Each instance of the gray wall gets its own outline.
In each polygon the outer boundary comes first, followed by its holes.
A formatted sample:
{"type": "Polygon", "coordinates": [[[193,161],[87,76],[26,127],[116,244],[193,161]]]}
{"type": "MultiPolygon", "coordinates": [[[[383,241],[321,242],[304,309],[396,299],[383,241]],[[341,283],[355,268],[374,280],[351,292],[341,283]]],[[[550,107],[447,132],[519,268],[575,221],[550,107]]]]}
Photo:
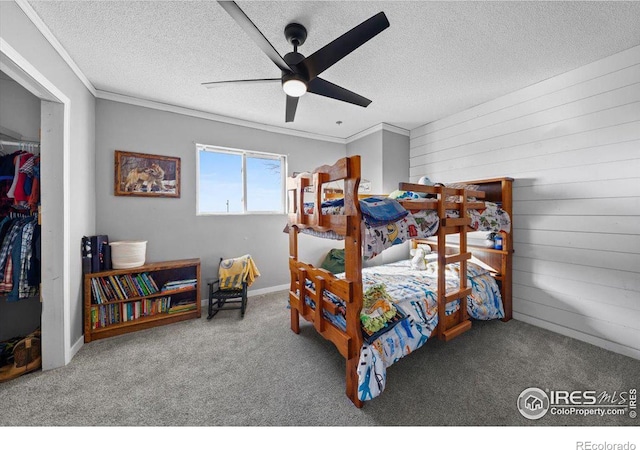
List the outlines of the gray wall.
{"type": "Polygon", "coordinates": [[[347,156],[361,155],[361,172],[362,178],[371,181],[372,185],[371,194],[388,194],[398,188],[398,183],[409,179],[409,159],[410,137],[384,129],[367,135],[359,139],[347,143],[347,156]]]}
{"type": "MultiPolygon", "coordinates": [[[[21,135],[24,139],[31,140],[39,140],[40,130],[40,100],[35,96],[25,89],[3,72],[0,70],[0,125],[21,135]]],[[[13,149],[5,149],[3,153],[7,153],[13,149]]]]}
{"type": "Polygon", "coordinates": [[[410,142],[410,137],[386,130],[382,130],[382,165],[383,169],[382,184],[382,193],[390,193],[398,189],[399,182],[405,182],[409,180],[409,164],[410,142]]]}
{"type": "MultiPolygon", "coordinates": [[[[362,178],[371,181],[371,193],[385,195],[397,190],[399,182],[409,180],[409,158],[410,142],[409,137],[383,129],[348,143],[347,148],[347,156],[361,155],[361,172],[362,178]]],[[[409,254],[409,242],[387,249],[373,259],[364,263],[365,267],[380,265],[408,258],[409,254]]]]}
{"type": "MultiPolygon", "coordinates": [[[[286,222],[286,215],[240,215],[196,216],[196,156],[195,143],[284,154],[288,155],[288,172],[311,170],[320,165],[331,163],[345,156],[345,145],[275,133],[105,100],[97,100],[96,113],[96,181],[97,231],[101,234],[107,234],[111,241],[130,239],[147,240],[147,261],[161,261],[195,257],[201,259],[203,279],[215,278],[219,258],[251,254],[262,274],[251,289],[264,289],[289,283],[288,260],[288,235],[282,232],[286,222]],[[147,198],[114,196],[114,153],[118,150],[181,157],[181,198],[147,198]]],[[[316,264],[336,242],[300,236],[301,258],[316,264]]]]}
{"type": "MultiPolygon", "coordinates": [[[[69,311],[62,311],[66,299],[58,298],[45,299],[43,307],[55,309],[60,318],[69,317],[67,341],[69,348],[65,349],[66,357],[70,357],[71,348],[81,342],[82,334],[82,281],[81,262],[79,256],[79,245],[82,235],[93,234],[95,230],[95,187],[93,174],[95,173],[95,98],[43,36],[16,3],[3,1],[0,4],[0,36],[70,100],[70,131],[68,138],[70,149],[69,173],[70,192],[69,213],[70,221],[68,233],[69,239],[63,243],[70,255],[69,267],[63,267],[62,254],[55,255],[55,260],[43,260],[43,271],[55,267],[50,273],[66,273],[70,278],[68,297],[69,311]]],[[[46,183],[52,182],[52,176],[60,180],[63,175],[61,170],[50,168],[63,166],[50,161],[60,162],[63,158],[63,154],[44,154],[43,148],[42,163],[43,190],[46,183]]],[[[43,223],[48,220],[58,222],[63,220],[63,204],[48,205],[49,216],[43,215],[43,223]]],[[[43,238],[61,242],[65,236],[43,236],[43,238]]],[[[47,192],[42,192],[43,209],[47,192]]],[[[61,283],[60,276],[56,275],[56,283],[61,283]]],[[[65,361],[59,361],[55,364],[63,365],[65,361]]]]}
{"type": "Polygon", "coordinates": [[[514,229],[513,300],[514,318],[556,331],[640,359],[640,82],[640,50],[639,46],[414,130],[411,134],[411,179],[416,181],[422,174],[440,182],[507,176],[514,177],[514,229]]]}
{"type": "MultiPolygon", "coordinates": [[[[0,126],[4,127],[25,137],[38,139],[40,126],[40,100],[2,72],[0,72],[0,126]]],[[[5,297],[0,296],[0,341],[17,336],[25,336],[40,326],[41,305],[38,296],[32,297],[15,302],[7,302],[5,297]]],[[[9,154],[19,149],[19,147],[7,147],[2,150],[4,154],[9,154]]]]}
{"type": "Polygon", "coordinates": [[[357,140],[348,143],[346,147],[346,156],[361,155],[361,178],[371,182],[371,193],[376,194],[383,194],[383,163],[383,141],[382,136],[383,130],[367,135],[357,140]]]}

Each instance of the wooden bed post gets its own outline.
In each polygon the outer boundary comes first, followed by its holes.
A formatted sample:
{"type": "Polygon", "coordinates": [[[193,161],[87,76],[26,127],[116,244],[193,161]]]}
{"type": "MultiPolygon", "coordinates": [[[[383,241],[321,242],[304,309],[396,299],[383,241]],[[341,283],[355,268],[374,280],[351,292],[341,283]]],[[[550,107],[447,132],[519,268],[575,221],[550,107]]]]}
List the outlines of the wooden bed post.
{"type": "MultiPolygon", "coordinates": [[[[502,284],[502,295],[504,314],[502,321],[506,322],[512,319],[512,256],[502,258],[501,271],[503,275],[502,284]]],[[[513,205],[512,192],[513,178],[505,178],[501,180],[502,200],[502,209],[507,213],[513,222],[513,205]]],[[[507,251],[510,256],[513,252],[513,223],[509,233],[502,233],[503,241],[503,249],[507,251]]]]}
{"type": "MultiPolygon", "coordinates": [[[[290,259],[297,261],[298,255],[298,245],[297,241],[298,229],[295,225],[289,228],[289,243],[290,259]]],[[[299,313],[297,309],[290,305],[291,328],[294,333],[299,334],[300,330],[299,317],[299,313]]],[[[298,280],[298,276],[296,272],[290,269],[290,292],[296,292],[296,284],[298,280]]]]}
{"type": "Polygon", "coordinates": [[[446,234],[444,229],[446,214],[445,202],[446,196],[442,188],[438,188],[438,216],[439,224],[437,232],[437,236],[438,254],[437,259],[438,263],[437,294],[438,307],[437,312],[438,316],[437,335],[439,339],[444,339],[443,333],[446,329],[446,304],[444,300],[446,293],[445,269],[446,265],[446,252],[440,250],[446,248],[446,234]]]}
{"type": "MultiPolygon", "coordinates": [[[[289,246],[290,288],[290,303],[292,301],[291,294],[296,292],[298,277],[298,273],[293,270],[294,264],[298,259],[298,227],[292,224],[289,228],[289,246]]],[[[299,188],[303,180],[293,179],[291,183],[287,182],[287,189],[293,196],[290,200],[289,208],[293,207],[293,213],[289,213],[290,219],[293,214],[300,222],[303,211],[303,189],[299,188]]],[[[290,325],[293,332],[299,334],[300,330],[299,317],[299,312],[294,306],[290,304],[290,325]]]]}
{"type": "MultiPolygon", "coordinates": [[[[463,256],[467,254],[467,223],[458,227],[459,241],[459,253],[462,257],[459,262],[459,291],[463,292],[467,292],[467,261],[471,258],[471,254],[463,256]]],[[[467,295],[460,296],[460,304],[459,308],[460,314],[460,322],[468,321],[467,300],[467,295]]],[[[460,210],[460,218],[467,220],[467,195],[465,190],[462,191],[460,210]]]]}
{"type": "Polygon", "coordinates": [[[358,194],[358,187],[360,179],[360,156],[354,156],[349,159],[348,178],[344,180],[345,201],[345,215],[348,215],[347,234],[345,238],[345,279],[351,282],[351,302],[347,304],[346,315],[347,333],[350,337],[346,367],[346,394],[357,408],[361,408],[364,404],[358,397],[358,376],[357,372],[363,340],[360,322],[360,314],[363,302],[362,271],[362,254],[360,210],[358,194]]]}

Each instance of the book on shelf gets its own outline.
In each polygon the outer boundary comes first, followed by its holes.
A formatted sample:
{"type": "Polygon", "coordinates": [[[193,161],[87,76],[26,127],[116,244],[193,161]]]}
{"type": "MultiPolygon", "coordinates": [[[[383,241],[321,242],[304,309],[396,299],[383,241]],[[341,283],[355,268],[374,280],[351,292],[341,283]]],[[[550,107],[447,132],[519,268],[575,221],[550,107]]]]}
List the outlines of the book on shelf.
{"type": "Polygon", "coordinates": [[[108,287],[104,278],[97,278],[98,281],[101,287],[104,294],[104,302],[108,302],[112,300],[112,294],[108,287]]]}
{"type": "Polygon", "coordinates": [[[168,314],[173,314],[190,311],[196,309],[196,307],[194,304],[193,306],[181,308],[173,308],[168,311],[168,314]]]}
{"type": "Polygon", "coordinates": [[[129,288],[131,292],[131,296],[134,297],[140,296],[144,295],[142,293],[133,279],[130,274],[128,274],[123,276],[129,286],[129,288]]]}
{"type": "Polygon", "coordinates": [[[155,283],[153,282],[152,281],[152,276],[146,272],[141,274],[141,276],[150,294],[153,294],[158,292],[157,288],[154,287],[155,283]]]}
{"type": "Polygon", "coordinates": [[[178,280],[165,283],[160,291],[188,290],[193,288],[197,285],[197,280],[193,279],[189,279],[185,280],[178,280]]]}
{"type": "Polygon", "coordinates": [[[107,295],[102,284],[99,279],[95,278],[94,278],[96,286],[96,288],[99,294],[100,298],[100,303],[104,303],[108,301],[107,295]]]}
{"type": "Polygon", "coordinates": [[[114,286],[111,279],[109,278],[104,278],[104,279],[107,284],[109,289],[110,289],[112,297],[112,300],[120,300],[121,298],[116,286],[114,286]]]}
{"type": "Polygon", "coordinates": [[[122,293],[124,299],[125,298],[126,299],[130,297],[130,294],[127,289],[124,282],[120,279],[122,277],[114,276],[115,281],[118,285],[119,288],[122,293]]]}
{"type": "Polygon", "coordinates": [[[129,273],[127,276],[126,274],[126,278],[134,294],[134,296],[142,296],[143,294],[135,282],[133,278],[129,273]]]}
{"type": "Polygon", "coordinates": [[[124,276],[118,276],[120,277],[116,277],[121,288],[126,298],[129,298],[133,296],[129,286],[126,281],[124,276]]]}
{"type": "Polygon", "coordinates": [[[172,293],[173,294],[185,291],[192,291],[194,288],[194,286],[183,286],[181,287],[177,287],[169,289],[163,289],[162,292],[172,293]]]}
{"type": "Polygon", "coordinates": [[[192,301],[191,302],[179,303],[171,306],[168,311],[169,314],[188,311],[197,309],[196,308],[196,303],[192,301]]]}
{"type": "Polygon", "coordinates": [[[108,305],[98,305],[91,309],[91,328],[94,329],[105,327],[122,322],[120,309],[122,305],[114,304],[110,304],[108,305]]]}
{"type": "Polygon", "coordinates": [[[160,292],[160,290],[157,285],[155,281],[151,275],[150,273],[148,276],[148,277],[153,289],[154,289],[155,292],[160,292]]]}
{"type": "Polygon", "coordinates": [[[99,324],[98,319],[98,309],[96,308],[92,308],[91,311],[91,317],[92,329],[96,329],[97,328],[99,324]]]}
{"type": "Polygon", "coordinates": [[[145,286],[144,287],[144,282],[143,282],[141,277],[140,274],[136,274],[133,278],[135,282],[137,282],[139,289],[142,293],[142,296],[145,296],[149,294],[145,286]]]}
{"type": "Polygon", "coordinates": [[[98,304],[102,303],[102,301],[98,288],[97,281],[95,278],[91,279],[91,286],[92,294],[93,300],[92,298],[92,303],[98,304]]]}
{"type": "Polygon", "coordinates": [[[134,278],[137,282],[140,288],[144,295],[151,295],[157,292],[154,288],[150,280],[150,274],[144,272],[137,274],[134,278]]]}
{"type": "Polygon", "coordinates": [[[135,277],[131,276],[132,283],[135,285],[137,291],[139,296],[144,296],[145,294],[145,293],[141,286],[137,277],[135,277]]]}
{"type": "Polygon", "coordinates": [[[125,300],[127,298],[126,297],[121,289],[119,284],[116,280],[116,277],[112,275],[108,277],[108,281],[113,291],[115,292],[117,299],[121,300],[125,300]]]}

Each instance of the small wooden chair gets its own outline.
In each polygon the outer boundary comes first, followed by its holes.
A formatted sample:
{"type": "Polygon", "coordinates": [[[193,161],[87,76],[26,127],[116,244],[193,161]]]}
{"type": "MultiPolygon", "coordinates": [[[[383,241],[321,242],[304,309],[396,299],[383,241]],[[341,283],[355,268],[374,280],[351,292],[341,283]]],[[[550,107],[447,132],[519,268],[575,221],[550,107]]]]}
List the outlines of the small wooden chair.
{"type": "MultiPolygon", "coordinates": [[[[240,309],[242,318],[246,312],[248,284],[245,279],[242,283],[242,288],[238,289],[220,289],[220,278],[219,274],[217,279],[208,283],[209,289],[208,314],[207,319],[208,321],[212,318],[221,310],[225,310],[240,309]],[[218,284],[218,288],[213,288],[218,284]]],[[[224,259],[220,257],[219,267],[224,259]]]]}

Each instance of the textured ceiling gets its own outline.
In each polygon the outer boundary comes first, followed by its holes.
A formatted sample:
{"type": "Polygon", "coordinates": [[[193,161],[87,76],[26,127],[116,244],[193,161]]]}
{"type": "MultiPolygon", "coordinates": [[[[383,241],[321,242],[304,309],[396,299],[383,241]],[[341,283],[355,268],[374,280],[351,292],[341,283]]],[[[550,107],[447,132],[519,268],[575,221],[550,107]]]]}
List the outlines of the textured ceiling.
{"type": "Polygon", "coordinates": [[[300,99],[294,123],[285,124],[285,96],[278,83],[229,86],[206,90],[200,83],[223,80],[280,77],[280,71],[232,19],[216,1],[33,1],[29,2],[96,89],[174,105],[258,123],[341,138],[346,138],[383,122],[409,130],[640,44],[640,2],[556,2],[534,2],[334,1],[241,1],[237,2],[282,56],[292,50],[283,35],[285,25],[295,20],[308,29],[308,39],[298,50],[307,56],[376,13],[384,11],[390,23],[389,28],[321,74],[323,78],[373,100],[367,109],[308,93],[300,99]]]}

